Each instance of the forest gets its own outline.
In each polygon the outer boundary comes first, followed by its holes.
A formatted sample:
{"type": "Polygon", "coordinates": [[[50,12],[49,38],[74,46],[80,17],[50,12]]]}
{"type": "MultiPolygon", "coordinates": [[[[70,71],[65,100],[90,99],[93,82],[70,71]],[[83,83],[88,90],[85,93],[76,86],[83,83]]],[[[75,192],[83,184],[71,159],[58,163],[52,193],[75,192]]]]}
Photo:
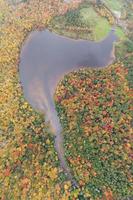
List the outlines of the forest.
{"type": "Polygon", "coordinates": [[[129,0],[117,0],[119,1],[109,0],[98,1],[92,0],[75,0],[67,2],[60,0],[24,0],[20,1],[12,0],[0,0],[0,200],[97,200],[124,200],[132,199],[133,195],[133,179],[132,175],[133,169],[133,156],[131,139],[133,131],[132,127],[133,123],[132,119],[133,115],[132,101],[133,97],[132,93],[133,89],[133,73],[132,69],[133,65],[133,2],[129,0]],[[54,136],[51,132],[43,114],[34,109],[27,101],[24,96],[22,87],[20,82],[19,71],[20,56],[21,48],[27,37],[31,32],[36,30],[40,31],[48,29],[58,34],[75,39],[84,39],[94,41],[100,41],[107,35],[111,27],[115,27],[117,36],[120,38],[115,45],[115,61],[110,65],[102,69],[95,69],[89,68],[71,72],[63,77],[60,81],[56,89],[54,96],[54,100],[56,108],[63,130],[65,157],[73,176],[78,183],[78,187],[74,187],[60,165],[60,161],[54,146],[54,136]]]}

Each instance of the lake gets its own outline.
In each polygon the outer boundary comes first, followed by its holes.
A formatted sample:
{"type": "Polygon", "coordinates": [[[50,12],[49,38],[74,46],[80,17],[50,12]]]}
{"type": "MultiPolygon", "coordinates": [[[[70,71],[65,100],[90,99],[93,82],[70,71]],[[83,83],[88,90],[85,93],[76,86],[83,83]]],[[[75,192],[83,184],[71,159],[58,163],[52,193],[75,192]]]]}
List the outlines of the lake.
{"type": "Polygon", "coordinates": [[[110,64],[115,60],[114,51],[114,44],[117,40],[117,37],[115,33],[115,30],[111,30],[107,36],[102,41],[96,42],[85,40],[80,39],[76,40],[59,35],[50,31],[46,29],[47,30],[41,31],[35,31],[30,33],[23,46],[21,51],[20,58],[20,64],[19,69],[20,75],[20,79],[23,89],[25,98],[26,98],[33,108],[44,113],[46,119],[50,122],[53,132],[55,135],[55,147],[57,151],[62,166],[64,170],[68,175],[69,179],[73,179],[64,157],[63,138],[61,133],[62,129],[59,119],[56,112],[53,97],[58,82],[62,79],[64,75],[74,70],[86,67],[99,68],[104,67],[110,64]]]}

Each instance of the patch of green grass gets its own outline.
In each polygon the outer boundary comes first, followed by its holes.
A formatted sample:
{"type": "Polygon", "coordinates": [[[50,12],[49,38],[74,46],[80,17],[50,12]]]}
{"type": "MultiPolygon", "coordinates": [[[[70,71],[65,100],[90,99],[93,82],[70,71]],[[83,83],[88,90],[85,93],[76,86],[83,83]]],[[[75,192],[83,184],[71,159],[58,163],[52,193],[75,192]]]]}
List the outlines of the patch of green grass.
{"type": "Polygon", "coordinates": [[[94,24],[95,23],[96,23],[98,16],[96,12],[94,10],[92,6],[90,7],[80,9],[80,14],[81,18],[84,23],[85,24],[87,25],[85,26],[89,26],[94,24]]]}
{"type": "Polygon", "coordinates": [[[117,11],[121,11],[122,7],[123,9],[124,1],[122,0],[116,0],[118,1],[114,0],[105,0],[103,1],[107,7],[113,11],[116,10],[117,11]]]}
{"type": "Polygon", "coordinates": [[[100,21],[97,21],[97,25],[96,23],[94,34],[97,41],[98,40],[105,38],[103,37],[107,37],[106,36],[109,32],[111,27],[110,26],[107,20],[103,18],[101,18],[100,21]]]}
{"type": "Polygon", "coordinates": [[[125,40],[127,38],[124,32],[121,27],[116,27],[116,33],[120,40],[125,40]]]}
{"type": "Polygon", "coordinates": [[[111,26],[110,28],[109,22],[105,18],[101,17],[96,13],[92,7],[88,7],[90,8],[85,8],[81,9],[80,14],[81,12],[82,19],[88,28],[90,26],[92,28],[93,32],[93,40],[99,40],[103,38],[107,35],[110,30],[111,26]]]}

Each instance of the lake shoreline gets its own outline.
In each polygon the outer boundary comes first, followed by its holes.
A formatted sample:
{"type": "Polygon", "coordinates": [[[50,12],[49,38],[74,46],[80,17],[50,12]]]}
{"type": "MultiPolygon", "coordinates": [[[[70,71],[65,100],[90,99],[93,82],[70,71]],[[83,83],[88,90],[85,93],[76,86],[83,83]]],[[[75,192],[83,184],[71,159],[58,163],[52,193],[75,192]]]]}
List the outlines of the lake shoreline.
{"type": "Polygon", "coordinates": [[[107,68],[115,59],[115,46],[114,42],[116,39],[115,30],[110,31],[107,37],[102,40],[98,42],[94,42],[86,40],[76,40],[69,38],[53,33],[46,29],[43,31],[36,31],[31,33],[31,34],[25,42],[22,48],[20,60],[20,65],[19,69],[21,81],[24,92],[25,97],[29,102],[36,110],[44,112],[49,121],[55,135],[55,148],[58,154],[61,166],[63,168],[71,182],[73,182],[76,187],[77,184],[73,177],[65,159],[63,143],[64,140],[63,135],[61,135],[62,128],[58,117],[53,98],[54,93],[59,82],[59,81],[63,79],[64,75],[77,70],[89,68],[93,70],[99,70],[107,68]],[[83,58],[85,54],[86,57],[86,52],[90,50],[90,56],[92,52],[95,55],[88,57],[83,58]],[[61,64],[58,65],[59,60],[62,63],[62,59],[64,59],[64,69],[63,74],[61,64]],[[78,62],[80,63],[80,61],[85,60],[86,64],[84,66],[82,61],[81,65],[77,66],[78,62]],[[65,53],[66,50],[66,55],[64,53],[60,55],[61,51],[61,48],[65,48],[65,44],[67,49],[62,49],[65,53]],[[103,63],[103,66],[98,66],[98,59],[102,59],[99,62],[103,63]],[[81,44],[81,52],[76,46],[81,44]],[[49,64],[51,68],[47,67],[47,63],[49,64]],[[110,49],[106,50],[106,46],[108,49],[108,44],[110,49]],[[50,56],[52,51],[53,58],[50,56]],[[74,62],[76,59],[80,59],[78,61],[74,62]],[[103,56],[101,53],[104,49],[103,56]],[[71,60],[68,61],[70,55],[71,60]],[[67,65],[70,66],[67,70],[67,65]],[[59,52],[57,49],[59,45],[59,52]],[[76,56],[75,50],[78,54],[76,56]],[[99,53],[99,58],[98,56],[96,53],[99,53]],[[47,52],[44,55],[43,52],[47,52]],[[74,56],[75,60],[72,60],[74,56]],[[68,52],[71,50],[73,52],[68,52]],[[68,58],[66,57],[68,53],[68,58]],[[46,61],[46,66],[44,65],[46,61]],[[98,52],[95,50],[98,49],[98,52]],[[40,47],[42,48],[40,51],[40,47]],[[53,52],[53,48],[55,51],[53,52]],[[92,66],[86,67],[90,65],[92,66]],[[45,45],[47,48],[46,50],[45,45]],[[94,68],[93,66],[94,62],[94,68]]]}

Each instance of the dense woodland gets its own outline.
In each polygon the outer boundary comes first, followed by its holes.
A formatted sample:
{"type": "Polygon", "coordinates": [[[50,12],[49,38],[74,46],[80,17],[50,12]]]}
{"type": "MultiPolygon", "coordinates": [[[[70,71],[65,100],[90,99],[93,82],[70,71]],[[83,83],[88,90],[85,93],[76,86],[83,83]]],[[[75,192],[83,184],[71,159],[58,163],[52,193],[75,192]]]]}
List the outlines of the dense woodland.
{"type": "Polygon", "coordinates": [[[132,104],[133,72],[132,68],[133,62],[133,5],[132,1],[119,0],[117,3],[113,0],[101,1],[77,0],[67,3],[60,0],[33,0],[13,1],[0,0],[0,199],[3,200],[76,200],[121,200],[133,196],[132,180],[133,162],[132,163],[133,156],[131,143],[132,131],[132,104]],[[77,188],[72,186],[60,165],[58,157],[54,147],[54,136],[50,133],[49,124],[45,122],[43,115],[32,108],[25,99],[23,93],[19,77],[19,57],[22,45],[29,33],[34,30],[42,30],[46,28],[61,34],[74,38],[81,38],[95,40],[99,40],[106,36],[112,26],[116,26],[116,31],[120,39],[116,46],[116,62],[104,69],[100,70],[85,69],[70,73],[59,83],[54,96],[56,107],[63,129],[65,155],[68,163],[79,186],[77,188]],[[116,16],[114,11],[121,13],[121,17],[116,16]]]}

